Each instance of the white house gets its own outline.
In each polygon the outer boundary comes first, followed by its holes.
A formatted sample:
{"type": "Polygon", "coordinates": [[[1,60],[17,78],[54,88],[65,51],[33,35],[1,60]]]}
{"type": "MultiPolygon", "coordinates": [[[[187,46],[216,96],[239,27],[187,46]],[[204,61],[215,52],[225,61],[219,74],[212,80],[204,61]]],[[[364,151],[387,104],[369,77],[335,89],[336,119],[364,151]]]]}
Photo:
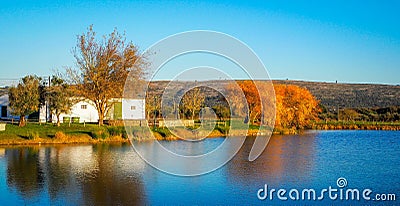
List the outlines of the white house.
{"type": "MultiPolygon", "coordinates": [[[[135,99],[115,98],[110,101],[115,102],[113,106],[110,110],[105,118],[111,120],[120,120],[124,119],[129,120],[141,120],[145,119],[145,99],[135,99]]],[[[60,121],[69,119],[70,122],[74,117],[78,117],[80,123],[87,122],[97,122],[99,118],[98,113],[95,107],[93,102],[89,100],[82,100],[72,106],[71,111],[67,114],[60,114],[60,121]]],[[[0,97],[0,119],[13,119],[18,120],[20,116],[15,116],[11,115],[11,111],[9,107],[9,98],[7,94],[0,97]]],[[[46,104],[39,109],[39,122],[45,122],[47,118],[48,120],[49,114],[46,104]]],[[[52,115],[52,120],[54,123],[58,120],[55,115],[52,115]]]]}
{"type": "MultiPolygon", "coordinates": [[[[66,121],[68,117],[69,121],[75,117],[79,117],[79,121],[80,123],[87,122],[97,122],[99,118],[98,113],[95,107],[93,102],[89,100],[82,100],[72,106],[71,110],[68,114],[62,113],[60,116],[60,122],[63,123],[65,118],[66,121]]],[[[55,123],[57,122],[57,119],[55,115],[52,115],[52,122],[55,123]]]]}
{"type": "Polygon", "coordinates": [[[143,99],[122,99],[122,119],[127,120],[141,120],[145,119],[145,100],[143,99]]]}
{"type": "Polygon", "coordinates": [[[12,119],[19,120],[20,117],[19,116],[15,116],[11,114],[11,110],[9,106],[9,98],[8,94],[7,94],[0,96],[0,110],[1,108],[0,114],[0,118],[3,119],[11,120],[12,119]]]}
{"type": "MultiPolygon", "coordinates": [[[[114,102],[113,107],[109,109],[108,115],[104,118],[107,120],[141,120],[145,119],[145,99],[134,99],[116,98],[110,100],[114,102]]],[[[94,103],[90,100],[82,100],[75,104],[71,109],[70,113],[66,114],[60,114],[60,120],[62,123],[66,116],[66,118],[71,120],[75,117],[79,117],[79,123],[88,122],[97,122],[99,118],[97,110],[94,103]]],[[[53,114],[52,121],[56,122],[56,118],[53,114]]]]}

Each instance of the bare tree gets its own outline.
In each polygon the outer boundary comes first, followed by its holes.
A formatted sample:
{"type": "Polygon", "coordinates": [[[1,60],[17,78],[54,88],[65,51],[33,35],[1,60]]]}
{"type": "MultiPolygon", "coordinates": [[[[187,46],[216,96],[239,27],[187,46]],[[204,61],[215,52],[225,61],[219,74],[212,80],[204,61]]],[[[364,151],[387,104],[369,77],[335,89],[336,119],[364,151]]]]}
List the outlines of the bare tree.
{"type": "Polygon", "coordinates": [[[40,79],[35,76],[27,76],[21,79],[23,80],[15,87],[11,87],[9,91],[9,105],[14,115],[20,115],[19,126],[22,127],[26,125],[26,121],[25,116],[37,111],[38,111],[40,103],[39,99],[40,99],[39,85],[40,79]]]}
{"type": "Polygon", "coordinates": [[[145,103],[147,120],[150,120],[152,114],[153,116],[153,118],[157,118],[161,111],[161,99],[162,101],[161,95],[153,93],[151,96],[148,92],[147,94],[145,103]]]}
{"type": "Polygon", "coordinates": [[[199,87],[195,87],[184,94],[182,98],[182,102],[184,110],[188,111],[191,115],[191,119],[193,120],[195,116],[195,113],[199,111],[203,105],[205,98],[204,94],[201,91],[199,87]]]}
{"type": "Polygon", "coordinates": [[[103,121],[109,110],[115,102],[111,99],[122,97],[125,80],[130,72],[129,78],[134,78],[138,82],[142,82],[145,74],[144,69],[145,63],[143,58],[139,55],[137,47],[131,42],[126,42],[125,36],[118,33],[116,29],[106,37],[105,35],[101,41],[96,40],[96,34],[93,29],[90,25],[86,34],[78,36],[77,46],[73,50],[76,63],[77,69],[67,68],[67,76],[71,84],[74,84],[76,94],[92,101],[98,112],[99,119],[98,124],[103,126],[103,121]]]}

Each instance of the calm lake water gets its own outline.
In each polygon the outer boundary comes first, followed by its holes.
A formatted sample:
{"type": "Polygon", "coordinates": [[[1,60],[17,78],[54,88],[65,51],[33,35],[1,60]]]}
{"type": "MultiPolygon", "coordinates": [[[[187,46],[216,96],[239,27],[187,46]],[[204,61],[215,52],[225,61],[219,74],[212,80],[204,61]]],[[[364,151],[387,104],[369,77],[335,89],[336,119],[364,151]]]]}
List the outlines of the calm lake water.
{"type": "MultiPolygon", "coordinates": [[[[382,204],[395,205],[400,203],[400,132],[384,131],[311,131],[301,135],[273,136],[267,148],[255,162],[246,161],[254,139],[248,138],[239,153],[223,167],[211,173],[195,177],[178,177],[161,172],[146,164],[135,152],[129,144],[68,145],[17,147],[0,148],[0,196],[2,205],[42,204],[63,205],[98,205],[123,204],[136,205],[150,204],[154,205],[165,204],[212,204],[233,205],[278,204],[334,204],[338,205],[371,204],[382,204]],[[261,200],[257,199],[257,191],[267,183],[270,189],[296,189],[300,191],[305,188],[313,188],[318,192],[330,186],[339,189],[336,180],[341,177],[347,179],[347,188],[372,189],[371,198],[375,193],[396,194],[396,201],[381,202],[360,200],[330,200],[326,194],[324,200],[291,200],[281,201],[276,196],[272,199],[261,200]]],[[[213,138],[197,143],[194,148],[206,151],[212,150],[222,142],[225,138],[213,138]]],[[[184,152],[186,147],[178,141],[162,143],[166,146],[184,152]]],[[[150,147],[152,143],[145,143],[142,145],[150,147]]]]}

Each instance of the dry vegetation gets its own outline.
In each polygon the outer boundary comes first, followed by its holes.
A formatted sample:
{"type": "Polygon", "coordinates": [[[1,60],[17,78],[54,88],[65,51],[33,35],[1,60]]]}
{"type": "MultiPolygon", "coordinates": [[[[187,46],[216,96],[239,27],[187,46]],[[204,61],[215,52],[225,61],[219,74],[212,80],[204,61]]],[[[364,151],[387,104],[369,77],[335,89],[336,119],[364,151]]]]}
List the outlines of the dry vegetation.
{"type": "MultiPolygon", "coordinates": [[[[273,84],[286,84],[295,85],[306,88],[313,94],[320,103],[329,108],[334,108],[338,106],[341,108],[366,108],[381,107],[400,106],[400,85],[370,84],[354,84],[318,82],[283,80],[274,80],[273,84]]],[[[161,94],[163,90],[169,83],[168,81],[160,81],[152,83],[152,89],[149,93],[156,93],[161,94]]],[[[230,82],[210,81],[207,83],[211,86],[219,88],[223,88],[230,82]]],[[[211,98],[217,95],[215,90],[207,90],[204,96],[211,98]]],[[[173,87],[178,87],[182,84],[195,84],[192,82],[182,82],[173,82],[169,85],[173,87]]]]}
{"type": "Polygon", "coordinates": [[[325,106],[332,109],[338,106],[341,108],[366,108],[381,107],[400,106],[400,85],[369,84],[357,84],[337,83],[316,82],[284,80],[278,80],[273,83],[297,85],[306,88],[325,106]]]}

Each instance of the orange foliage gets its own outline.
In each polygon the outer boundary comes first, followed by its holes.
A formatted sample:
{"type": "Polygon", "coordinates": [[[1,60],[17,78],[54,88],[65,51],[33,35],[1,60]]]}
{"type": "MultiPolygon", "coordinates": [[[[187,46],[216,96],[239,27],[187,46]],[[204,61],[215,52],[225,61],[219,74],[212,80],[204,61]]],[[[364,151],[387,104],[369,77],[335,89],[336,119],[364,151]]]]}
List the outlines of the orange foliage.
{"type": "Polygon", "coordinates": [[[311,120],[316,120],[317,116],[320,111],[318,106],[319,102],[315,98],[307,89],[298,86],[292,85],[279,85],[274,85],[276,97],[276,120],[275,124],[277,127],[301,129],[309,125],[311,120]]]}
{"type": "Polygon", "coordinates": [[[238,82],[238,84],[242,90],[246,98],[248,106],[249,112],[249,118],[254,122],[258,119],[261,114],[261,103],[259,93],[256,86],[253,81],[246,80],[248,81],[242,81],[238,82]]]}
{"type": "Polygon", "coordinates": [[[275,114],[274,112],[275,106],[272,83],[263,81],[255,81],[245,80],[243,81],[237,81],[236,83],[238,87],[231,83],[226,88],[233,104],[233,111],[237,114],[243,116],[248,116],[250,123],[259,123],[263,120],[264,124],[268,125],[273,126],[274,118],[275,114]],[[245,102],[241,101],[240,95],[242,92],[245,96],[246,100],[245,102]],[[245,106],[246,102],[248,106],[248,112],[245,106]],[[242,91],[237,91],[240,89],[242,91]]]}
{"type": "MultiPolygon", "coordinates": [[[[262,116],[261,108],[265,109],[264,110],[263,122],[267,124],[273,122],[274,118],[274,114],[270,114],[275,110],[275,127],[284,128],[292,128],[301,129],[307,127],[310,123],[311,120],[316,120],[319,112],[318,102],[315,98],[307,89],[292,85],[274,85],[273,87],[275,91],[275,100],[273,97],[272,84],[268,82],[263,82],[246,80],[236,82],[244,94],[247,101],[249,111],[248,115],[252,123],[261,122],[262,116]]],[[[234,109],[237,113],[246,112],[244,108],[245,103],[238,100],[232,100],[235,104],[233,105],[234,109]]],[[[231,95],[233,99],[240,94],[237,88],[233,84],[229,84],[226,89],[231,95]]]]}

